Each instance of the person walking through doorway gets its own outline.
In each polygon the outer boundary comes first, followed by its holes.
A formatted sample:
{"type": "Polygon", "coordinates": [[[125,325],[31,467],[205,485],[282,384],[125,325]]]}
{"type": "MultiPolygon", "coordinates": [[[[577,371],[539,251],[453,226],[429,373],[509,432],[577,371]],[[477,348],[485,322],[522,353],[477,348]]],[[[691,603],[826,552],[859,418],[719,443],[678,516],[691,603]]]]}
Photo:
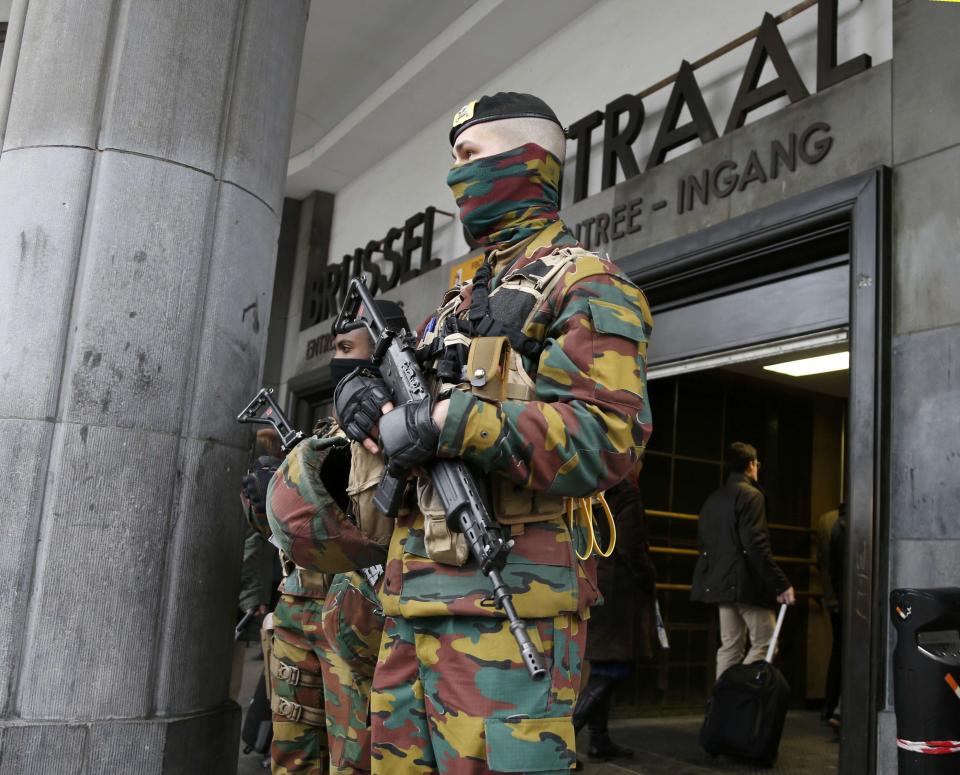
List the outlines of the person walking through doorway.
{"type": "Polygon", "coordinates": [[[699,554],[694,572],[691,600],[719,604],[721,645],[717,653],[716,678],[729,667],[742,661],[749,663],[763,659],[775,628],[774,603],[795,604],[795,589],[773,559],[767,526],[765,496],[757,481],[760,467],[756,449],[749,444],[736,441],[728,448],[725,461],[728,474],[727,482],[708,497],[701,510],[698,524],[699,554]],[[749,634],[750,648],[744,660],[745,645],[749,634]]]}
{"type": "Polygon", "coordinates": [[[843,578],[846,552],[845,542],[846,524],[846,503],[840,503],[838,508],[821,515],[817,524],[817,566],[823,589],[823,604],[829,615],[831,625],[832,645],[825,689],[825,701],[821,717],[838,731],[840,723],[840,702],[841,680],[843,578]]]}

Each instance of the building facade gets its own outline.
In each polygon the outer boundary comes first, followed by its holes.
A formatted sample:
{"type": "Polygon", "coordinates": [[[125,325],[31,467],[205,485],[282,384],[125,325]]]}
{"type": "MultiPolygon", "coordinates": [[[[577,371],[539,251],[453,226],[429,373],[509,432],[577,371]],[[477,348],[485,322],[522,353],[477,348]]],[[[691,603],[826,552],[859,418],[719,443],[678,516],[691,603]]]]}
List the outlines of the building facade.
{"type": "MultiPolygon", "coordinates": [[[[957,196],[957,106],[942,98],[955,71],[950,40],[960,28],[960,8],[938,2],[729,3],[698,18],[692,4],[653,5],[611,1],[592,4],[487,80],[475,84],[460,102],[499,90],[534,91],[556,109],[569,132],[561,215],[586,245],[611,258],[649,294],[656,320],[649,369],[655,428],[643,480],[668,623],[691,645],[644,679],[658,691],[622,692],[621,703],[692,703],[704,698],[716,633],[705,610],[698,613],[685,604],[696,531],[688,519],[719,479],[722,446],[746,433],[762,452],[776,549],[804,597],[783,655],[798,703],[822,697],[829,633],[811,560],[816,517],[844,502],[849,516],[844,613],[844,672],[842,772],[893,772],[896,765],[888,595],[898,586],[945,586],[958,583],[954,561],[960,525],[950,506],[957,494],[956,448],[958,395],[952,375],[958,312],[952,208],[957,196]],[[850,370],[801,381],[772,377],[761,368],[778,361],[848,351],[850,370]]],[[[428,314],[444,290],[476,268],[444,182],[449,163],[445,138],[456,102],[336,191],[306,193],[309,171],[296,170],[288,181],[288,239],[278,258],[289,282],[289,305],[270,335],[283,351],[271,353],[267,375],[305,426],[329,410],[330,325],[345,279],[364,272],[386,297],[402,300],[414,325],[428,314]]]]}
{"type": "Polygon", "coordinates": [[[958,586],[960,407],[955,361],[960,324],[957,203],[960,199],[960,107],[955,100],[960,3],[932,0],[729,0],[712,4],[650,0],[397,0],[388,4],[294,0],[204,0],[180,5],[111,0],[18,0],[0,4],[0,262],[0,463],[13,485],[0,528],[0,704],[0,772],[232,773],[239,711],[228,699],[230,632],[237,590],[240,525],[229,510],[250,439],[232,420],[259,384],[271,385],[304,430],[330,410],[331,323],[348,279],[363,273],[419,323],[445,290],[477,269],[446,183],[450,116],[472,98],[502,90],[533,92],[548,101],[569,130],[561,215],[587,246],[612,259],[649,294],[655,320],[649,378],[655,425],[643,478],[663,607],[673,639],[671,652],[617,695],[620,706],[694,706],[706,697],[717,634],[711,612],[688,603],[699,503],[721,480],[722,447],[737,439],[760,449],[775,550],[802,597],[787,623],[781,658],[798,705],[822,700],[830,633],[813,560],[816,519],[844,502],[848,517],[843,596],[843,729],[839,760],[844,774],[897,771],[888,596],[894,587],[958,586]],[[779,362],[847,353],[849,369],[800,378],[770,372],[779,362]]]}

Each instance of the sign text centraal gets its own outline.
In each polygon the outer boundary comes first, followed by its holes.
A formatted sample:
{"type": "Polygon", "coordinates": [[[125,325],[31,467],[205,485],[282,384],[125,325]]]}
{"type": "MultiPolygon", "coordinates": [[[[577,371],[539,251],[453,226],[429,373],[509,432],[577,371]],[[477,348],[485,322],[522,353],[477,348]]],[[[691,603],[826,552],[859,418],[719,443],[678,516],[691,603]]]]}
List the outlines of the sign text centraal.
{"type": "MultiPolygon", "coordinates": [[[[632,146],[639,135],[645,118],[644,104],[641,95],[625,94],[607,104],[603,111],[596,110],[570,125],[568,135],[575,145],[574,203],[588,197],[592,131],[603,126],[601,189],[616,185],[619,168],[627,180],[642,173],[632,146]]],[[[751,112],[783,96],[793,103],[808,97],[809,93],[779,31],[776,19],[767,12],[763,18],[724,128],[724,135],[741,127],[751,112]],[[769,61],[777,76],[760,85],[761,73],[769,61]]],[[[662,165],[670,152],[696,141],[706,144],[718,138],[718,133],[703,97],[691,64],[683,60],[679,69],[644,171],[662,165]],[[683,124],[679,123],[685,106],[691,119],[683,124]]],[[[869,55],[863,54],[837,65],[837,0],[819,0],[817,38],[817,92],[869,69],[871,62],[869,55]]]]}

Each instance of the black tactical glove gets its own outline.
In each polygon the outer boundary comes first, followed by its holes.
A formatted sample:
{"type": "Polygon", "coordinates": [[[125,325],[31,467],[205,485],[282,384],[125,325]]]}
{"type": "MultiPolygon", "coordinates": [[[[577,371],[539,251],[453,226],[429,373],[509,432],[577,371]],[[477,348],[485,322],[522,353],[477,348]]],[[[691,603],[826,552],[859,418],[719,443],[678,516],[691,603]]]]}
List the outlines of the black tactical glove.
{"type": "Polygon", "coordinates": [[[334,396],[335,411],[340,425],[346,435],[354,441],[361,442],[371,437],[372,430],[381,417],[381,407],[392,399],[383,380],[378,377],[370,376],[368,372],[357,369],[345,378],[337,385],[334,396]]]}
{"type": "Polygon", "coordinates": [[[282,461],[271,456],[260,456],[247,474],[242,477],[242,491],[254,509],[260,511],[265,511],[265,499],[269,482],[282,461]]]}
{"type": "Polygon", "coordinates": [[[247,473],[241,478],[242,492],[251,507],[256,511],[265,511],[262,497],[261,497],[256,475],[252,473],[247,473]]]}
{"type": "Polygon", "coordinates": [[[256,461],[251,472],[256,477],[256,487],[258,491],[258,499],[260,503],[265,504],[268,487],[270,481],[282,462],[279,458],[268,456],[261,456],[256,461]]]}
{"type": "Polygon", "coordinates": [[[380,442],[391,472],[406,471],[436,456],[440,432],[432,417],[433,402],[429,396],[419,401],[412,401],[398,407],[380,418],[380,442]]]}
{"type": "Polygon", "coordinates": [[[281,463],[280,459],[270,456],[261,456],[241,480],[242,489],[241,500],[246,500],[244,507],[249,524],[252,528],[266,537],[270,536],[270,529],[266,519],[266,496],[270,480],[281,463]]]}

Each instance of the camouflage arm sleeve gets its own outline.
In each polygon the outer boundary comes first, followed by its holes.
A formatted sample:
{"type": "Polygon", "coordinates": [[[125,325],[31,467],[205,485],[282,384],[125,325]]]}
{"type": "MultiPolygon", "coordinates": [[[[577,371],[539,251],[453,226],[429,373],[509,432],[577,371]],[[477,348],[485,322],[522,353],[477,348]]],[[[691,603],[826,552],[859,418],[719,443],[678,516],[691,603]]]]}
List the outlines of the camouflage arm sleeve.
{"type": "Polygon", "coordinates": [[[438,448],[440,456],[460,457],[488,472],[497,471],[527,488],[557,495],[579,497],[603,490],[621,480],[637,465],[653,426],[646,387],[646,350],[653,323],[646,300],[638,288],[614,272],[608,263],[590,256],[588,266],[604,270],[586,273],[579,263],[536,313],[526,331],[535,335],[538,324],[547,329],[537,371],[535,401],[485,401],[462,390],[454,390],[438,448]]]}
{"type": "Polygon", "coordinates": [[[284,551],[298,566],[326,573],[339,573],[385,562],[386,546],[366,534],[343,510],[325,486],[321,472],[328,455],[333,453],[332,448],[316,449],[320,439],[313,437],[302,442],[292,450],[271,480],[267,496],[267,515],[275,540],[284,551]]]}

